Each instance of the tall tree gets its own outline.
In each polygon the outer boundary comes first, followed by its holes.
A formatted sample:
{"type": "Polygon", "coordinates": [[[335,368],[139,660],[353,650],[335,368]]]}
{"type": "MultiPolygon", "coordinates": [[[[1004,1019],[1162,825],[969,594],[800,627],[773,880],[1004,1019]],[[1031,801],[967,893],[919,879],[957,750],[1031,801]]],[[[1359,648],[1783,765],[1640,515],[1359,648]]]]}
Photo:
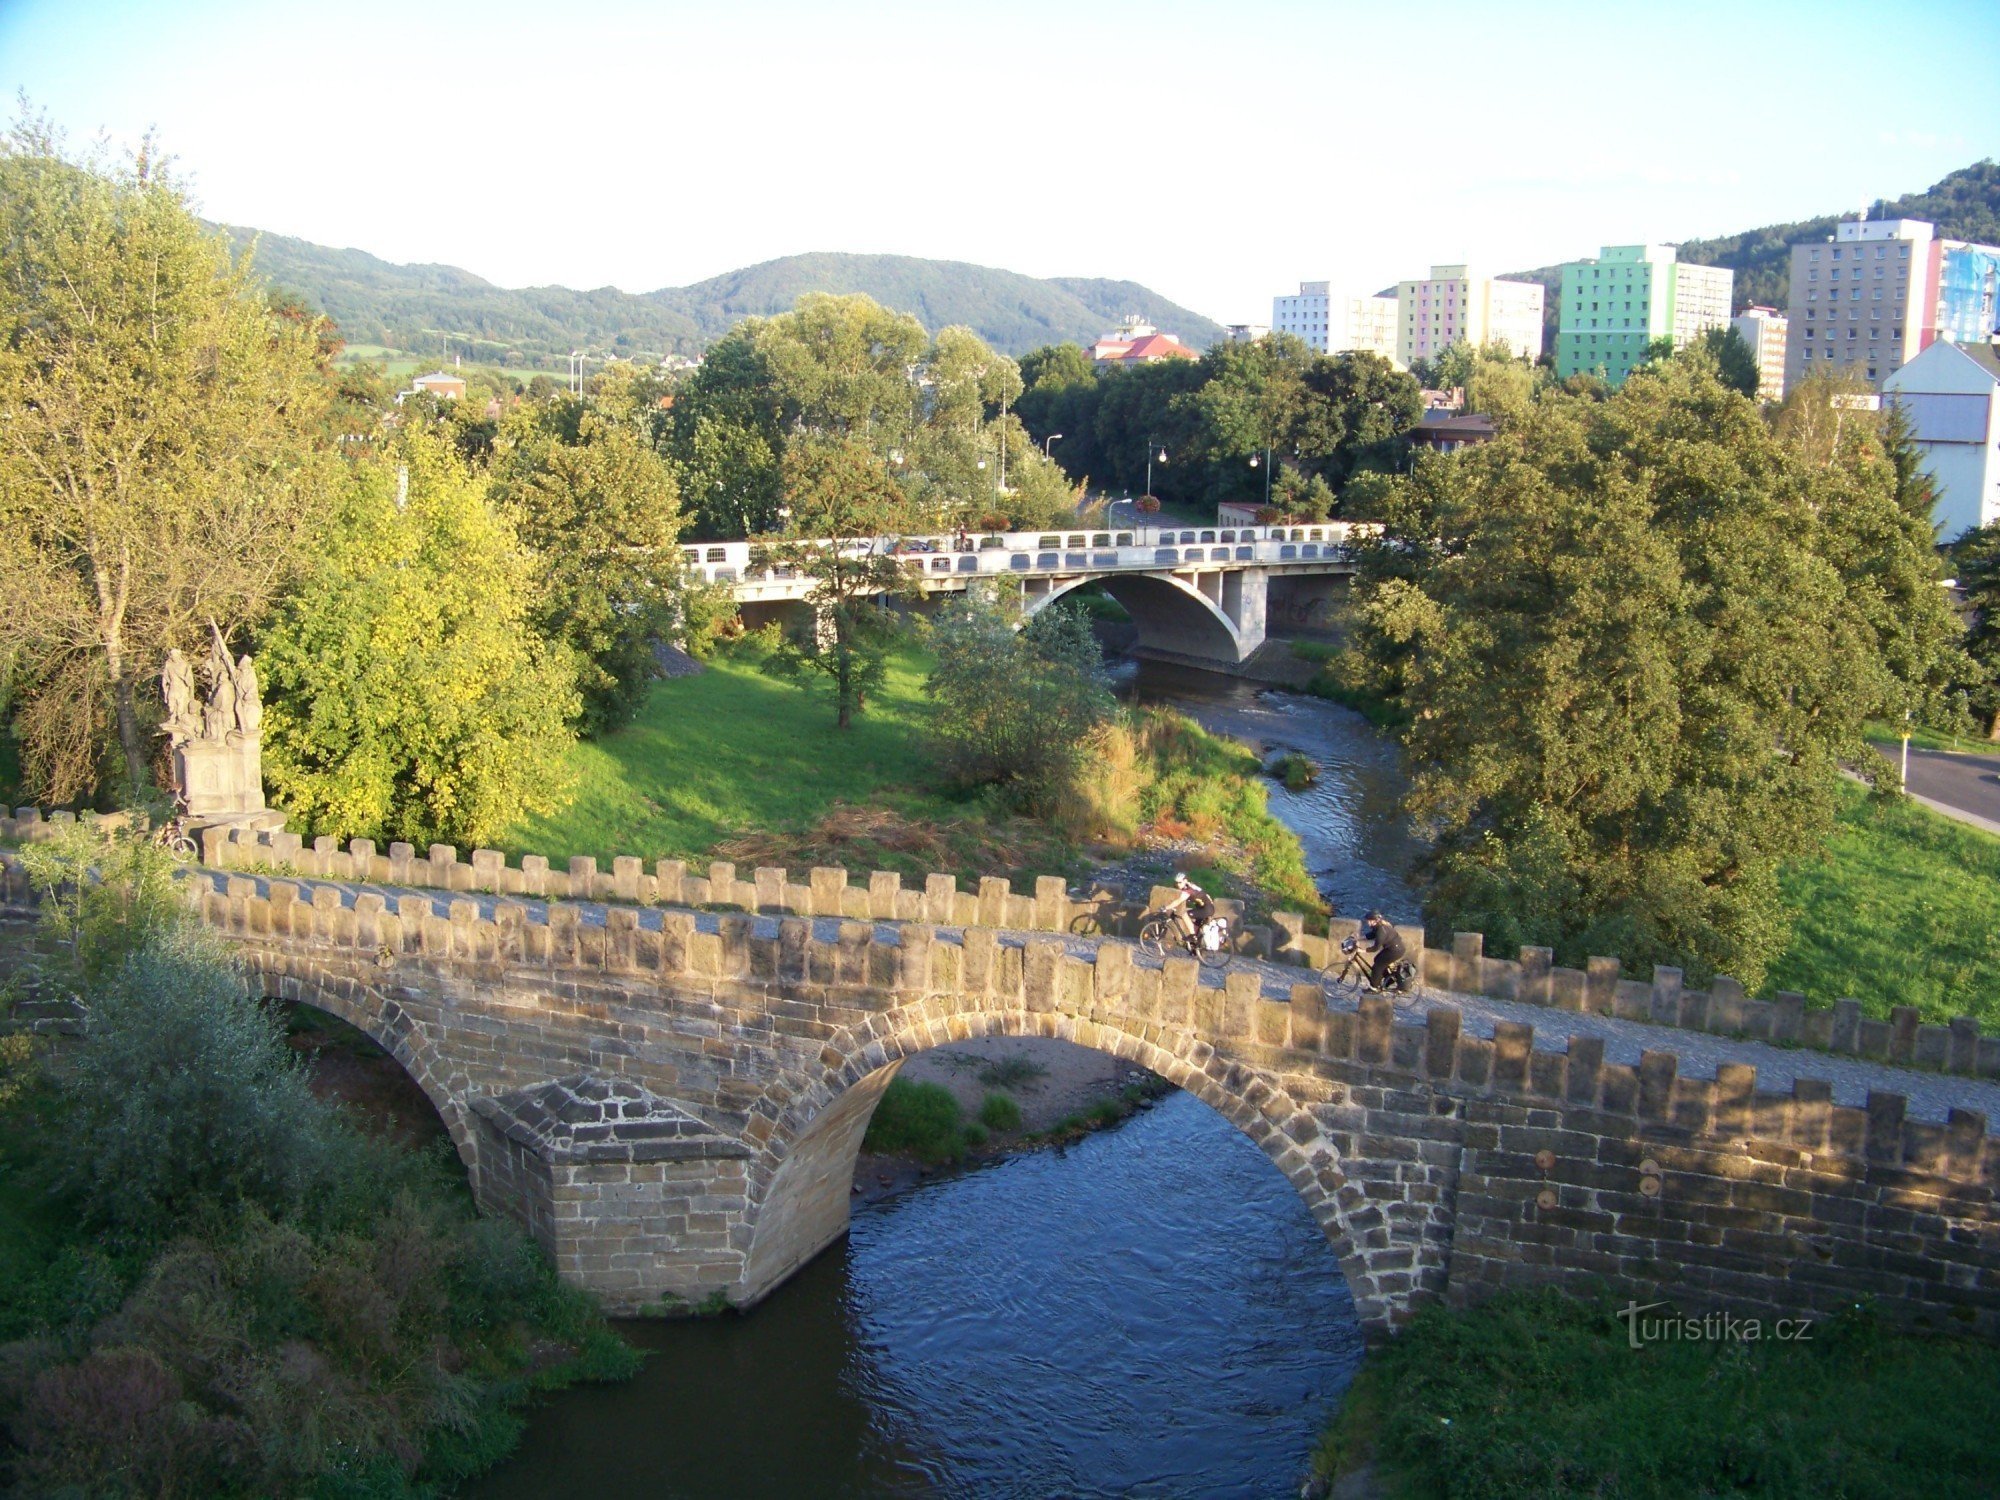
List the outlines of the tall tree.
{"type": "Polygon", "coordinates": [[[799,681],[823,677],[834,694],[837,727],[849,728],[854,714],[865,708],[867,692],[882,681],[889,647],[897,633],[897,620],[885,601],[905,589],[904,575],[896,558],[876,551],[871,541],[853,542],[844,539],[874,539],[903,528],[904,498],[881,459],[855,438],[825,438],[790,445],[783,460],[784,490],[791,513],[789,536],[762,549],[770,564],[813,579],[800,620],[782,639],[771,661],[775,671],[799,681]]]}
{"type": "Polygon", "coordinates": [[[442,436],[411,426],[402,434],[392,457],[407,470],[407,493],[399,503],[397,475],[386,461],[357,465],[314,571],[282,604],[258,645],[266,697],[264,770],[278,802],[312,830],[338,835],[463,843],[490,843],[522,815],[554,810],[567,786],[568,724],[580,711],[570,659],[533,630],[526,619],[534,591],[535,561],[442,436]]]}
{"type": "Polygon", "coordinates": [[[58,802],[88,794],[111,764],[131,796],[148,780],[150,706],[144,689],[171,645],[195,646],[212,618],[228,631],[257,620],[308,552],[330,480],[320,325],[287,307],[275,312],[245,258],[232,264],[227,239],[205,230],[149,143],[127,164],[65,157],[62,142],[44,123],[26,122],[0,144],[0,521],[12,543],[0,552],[0,633],[18,644],[15,725],[31,783],[58,802]]]}
{"type": "Polygon", "coordinates": [[[492,496],[535,557],[535,585],[529,620],[548,639],[562,643],[574,656],[585,733],[599,735],[630,721],[657,672],[655,644],[673,635],[679,615],[672,593],[682,573],[677,545],[680,517],[673,475],[633,422],[620,424],[569,398],[517,407],[500,425],[491,472],[492,496]]]}
{"type": "Polygon", "coordinates": [[[1811,851],[1829,825],[1841,759],[1867,764],[1863,717],[1907,700],[1948,651],[1948,624],[1929,611],[1928,549],[1896,507],[1887,464],[1832,470],[1802,461],[1704,361],[1673,360],[1634,376],[1606,402],[1548,391],[1490,444],[1413,474],[1387,508],[1403,547],[1385,550],[1364,614],[1378,673],[1403,683],[1414,810],[1434,832],[1432,917],[1513,941],[1553,944],[1569,961],[1597,951],[1757,980],[1788,930],[1775,876],[1781,861],[1811,851]],[[1908,630],[1888,618],[1899,608],[1918,617],[1908,630]]]}
{"type": "Polygon", "coordinates": [[[1970,622],[1965,644],[1972,665],[1964,684],[1969,711],[1978,719],[1989,738],[2000,741],[2000,523],[1993,523],[1965,535],[1952,550],[1958,584],[1963,592],[1970,622]]]}
{"type": "Polygon", "coordinates": [[[1761,375],[1754,356],[1742,335],[1732,326],[1705,330],[1692,346],[1703,350],[1715,361],[1718,377],[1725,386],[1755,400],[1761,381],[1761,375]]]}

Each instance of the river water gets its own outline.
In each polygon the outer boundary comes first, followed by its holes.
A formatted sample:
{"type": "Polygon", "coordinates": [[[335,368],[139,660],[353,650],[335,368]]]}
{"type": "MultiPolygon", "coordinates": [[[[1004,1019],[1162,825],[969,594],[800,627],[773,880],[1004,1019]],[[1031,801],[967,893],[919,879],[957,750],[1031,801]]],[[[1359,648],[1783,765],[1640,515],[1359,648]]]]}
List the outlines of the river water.
{"type": "MultiPolygon", "coordinates": [[[[482,1500],[522,1500],[600,1492],[678,1500],[810,1500],[814,1497],[1274,1496],[1295,1493],[1318,1429],[1359,1364],[1362,1341],[1333,1251],[1287,1182],[1259,1149],[1194,1097],[1176,1092],[1120,1127],[1059,1150],[1023,1153],[855,1210],[850,1234],[749,1313],[696,1322],[621,1324],[650,1357],[631,1383],[559,1393],[535,1409],[519,1452],[464,1492],[482,1500]]],[[[1272,808],[1298,832],[1324,891],[1347,914],[1375,906],[1415,919],[1406,876],[1413,849],[1397,825],[1394,755],[1356,714],[1316,700],[1263,692],[1237,679],[1145,665],[1120,686],[1133,697],[1170,702],[1211,728],[1267,749],[1299,748],[1322,765],[1322,781],[1300,794],[1272,785],[1272,808]]]]}

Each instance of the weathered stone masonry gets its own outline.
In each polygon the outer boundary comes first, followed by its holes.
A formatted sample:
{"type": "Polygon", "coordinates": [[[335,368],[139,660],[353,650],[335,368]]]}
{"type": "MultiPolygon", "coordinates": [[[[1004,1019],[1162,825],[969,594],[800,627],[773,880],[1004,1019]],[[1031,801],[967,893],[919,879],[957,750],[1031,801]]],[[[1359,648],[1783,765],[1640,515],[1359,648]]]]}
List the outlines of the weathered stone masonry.
{"type": "MultiPolygon", "coordinates": [[[[1723,1065],[1715,1079],[1682,1078],[1674,1054],[1649,1052],[1636,1067],[1605,1062],[1601,1039],[1573,1036],[1566,1051],[1536,1049],[1532,1027],[1501,1023],[1490,1039],[1464,1036],[1450,1007],[1410,1025],[1379,1000],[1330,1012],[1316,983],[1272,1000],[1249,970],[1205,987],[1190,960],[1143,968],[1126,944],[1106,941],[1085,961],[1054,937],[1011,942],[989,929],[778,919],[548,903],[539,921],[523,904],[403,896],[235,877],[201,892],[201,916],[235,943],[270,993],[327,1008],[389,1047],[441,1111],[485,1207],[526,1223],[569,1278],[623,1311],[720,1293],[752,1303],[844,1230],[855,1148],[878,1095],[905,1057],[945,1042],[994,1033],[1059,1036],[1148,1066],[1207,1102],[1265,1149],[1327,1231],[1368,1325],[1389,1328],[1424,1296],[1470,1300],[1497,1286],[1598,1276],[1637,1295],[1748,1312],[1820,1312],[1868,1294],[1896,1315],[2000,1332],[2000,1147],[1982,1115],[1954,1109],[1942,1123],[1907,1119],[1902,1095],[1873,1094],[1864,1109],[1838,1105],[1810,1078],[1783,1094],[1756,1091],[1751,1068],[1723,1065]]],[[[5,894],[17,905],[27,894],[9,866],[5,894]]]]}

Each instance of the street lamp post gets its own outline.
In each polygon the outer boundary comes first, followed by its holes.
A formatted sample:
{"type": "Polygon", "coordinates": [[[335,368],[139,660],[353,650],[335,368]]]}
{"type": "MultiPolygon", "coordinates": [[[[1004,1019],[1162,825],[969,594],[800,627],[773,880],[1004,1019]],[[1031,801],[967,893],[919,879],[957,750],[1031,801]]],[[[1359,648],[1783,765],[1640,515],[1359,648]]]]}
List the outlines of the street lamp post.
{"type": "Polygon", "coordinates": [[[1148,452],[1146,489],[1146,497],[1152,497],[1152,469],[1155,461],[1163,464],[1167,462],[1168,456],[1163,445],[1159,446],[1156,456],[1153,450],[1155,446],[1149,439],[1148,452]]]}
{"type": "MultiPolygon", "coordinates": [[[[1264,506],[1267,510],[1270,505],[1271,466],[1270,457],[1270,449],[1268,445],[1263,449],[1262,460],[1265,481],[1264,506]]],[[[1259,457],[1254,453],[1248,463],[1254,470],[1260,466],[1259,457]]]]}
{"type": "Polygon", "coordinates": [[[1049,434],[1044,440],[1043,444],[1046,459],[1050,456],[1050,449],[1053,442],[1062,438],[1064,434],[1058,432],[1049,434]]]}

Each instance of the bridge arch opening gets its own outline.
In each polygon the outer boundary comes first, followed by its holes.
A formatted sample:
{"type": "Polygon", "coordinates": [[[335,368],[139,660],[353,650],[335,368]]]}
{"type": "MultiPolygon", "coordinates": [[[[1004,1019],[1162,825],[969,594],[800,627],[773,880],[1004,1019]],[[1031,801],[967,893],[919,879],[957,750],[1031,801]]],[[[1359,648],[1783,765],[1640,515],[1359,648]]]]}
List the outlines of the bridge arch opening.
{"type": "Polygon", "coordinates": [[[786,1102],[770,1110],[773,1128],[765,1156],[770,1165],[753,1182],[750,1243],[742,1279],[731,1300],[744,1307],[763,1297],[845,1232],[859,1150],[875,1107],[909,1058],[938,1046],[992,1036],[1053,1036],[1143,1067],[1200,1101],[1257,1145],[1293,1187],[1333,1251],[1364,1329],[1387,1330],[1393,1319],[1360,1252],[1385,1240],[1379,1228],[1359,1229],[1349,1215],[1365,1206],[1358,1187],[1346,1180],[1338,1154],[1300,1103],[1246,1069],[1210,1056],[1197,1066],[1192,1038],[1171,1049],[1107,1025],[1076,1025],[1044,1014],[999,1010],[956,1017],[948,1035],[939,1021],[919,1014],[880,1018],[876,1039],[829,1043],[841,1059],[800,1088],[779,1084],[786,1102]]]}
{"type": "Polygon", "coordinates": [[[1028,596],[1027,611],[1031,615],[1082,586],[1095,584],[1127,610],[1137,633],[1137,649],[1205,658],[1228,664],[1239,664],[1247,654],[1240,631],[1218,602],[1195,584],[1177,574],[1107,574],[1097,577],[1081,577],[1065,580],[1047,592],[1028,596]]]}
{"type": "MultiPolygon", "coordinates": [[[[307,1014],[327,1016],[380,1051],[396,1071],[394,1076],[379,1076],[376,1080],[382,1091],[372,1102],[388,1104],[397,1078],[427,1106],[430,1115],[451,1140],[476,1193],[480,1180],[474,1123],[463,1101],[465,1090],[451,1087],[433,1047],[391,997],[373,988],[345,981],[301,977],[294,974],[253,969],[249,977],[259,995],[307,1014]]],[[[367,1109],[371,1100],[364,1086],[351,1101],[367,1109]]],[[[404,1095],[405,1108],[416,1108],[404,1095]]]]}

